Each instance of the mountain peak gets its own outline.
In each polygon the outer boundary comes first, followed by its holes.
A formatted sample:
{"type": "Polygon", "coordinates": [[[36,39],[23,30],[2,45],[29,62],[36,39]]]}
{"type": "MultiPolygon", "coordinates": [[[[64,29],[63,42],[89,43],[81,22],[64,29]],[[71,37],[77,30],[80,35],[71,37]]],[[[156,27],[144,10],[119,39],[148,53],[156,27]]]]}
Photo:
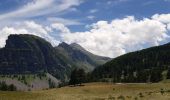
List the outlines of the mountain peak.
{"type": "Polygon", "coordinates": [[[74,46],[80,46],[80,45],[76,43],[72,43],[69,45],[74,46]]]}
{"type": "Polygon", "coordinates": [[[6,43],[5,48],[27,48],[28,49],[32,48],[32,46],[36,47],[36,46],[41,44],[51,46],[51,44],[44,39],[40,37],[28,34],[11,34],[10,36],[9,34],[7,41],[6,39],[6,43]]]}
{"type": "Polygon", "coordinates": [[[57,46],[62,47],[68,47],[70,45],[65,42],[62,42],[57,46]]]}
{"type": "Polygon", "coordinates": [[[73,43],[69,45],[74,48],[82,51],[86,51],[82,46],[76,43],[73,43]]]}

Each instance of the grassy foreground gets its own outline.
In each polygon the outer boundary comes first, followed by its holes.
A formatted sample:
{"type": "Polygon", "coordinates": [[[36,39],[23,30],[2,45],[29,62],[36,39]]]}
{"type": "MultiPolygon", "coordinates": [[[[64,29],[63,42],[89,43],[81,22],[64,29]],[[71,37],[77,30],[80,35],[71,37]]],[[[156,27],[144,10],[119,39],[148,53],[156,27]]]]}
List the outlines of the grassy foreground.
{"type": "Polygon", "coordinates": [[[77,87],[64,87],[55,89],[38,91],[22,92],[0,92],[0,100],[170,100],[170,83],[166,83],[146,84],[123,84],[95,83],[88,83],[90,84],[85,84],[85,86],[77,87]]]}

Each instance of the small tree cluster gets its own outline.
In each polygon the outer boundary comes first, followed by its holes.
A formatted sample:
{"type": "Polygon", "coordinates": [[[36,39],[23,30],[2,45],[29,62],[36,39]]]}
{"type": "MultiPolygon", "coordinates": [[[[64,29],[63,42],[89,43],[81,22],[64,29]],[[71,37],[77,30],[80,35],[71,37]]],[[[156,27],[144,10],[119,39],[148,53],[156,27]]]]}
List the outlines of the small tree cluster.
{"type": "Polygon", "coordinates": [[[81,85],[84,81],[85,83],[86,78],[86,74],[84,70],[85,69],[76,69],[72,71],[69,84],[72,85],[76,86],[77,85],[81,85]]]}
{"type": "Polygon", "coordinates": [[[16,86],[12,85],[14,84],[8,85],[4,82],[0,82],[0,90],[3,91],[16,91],[17,90],[16,86]]]}

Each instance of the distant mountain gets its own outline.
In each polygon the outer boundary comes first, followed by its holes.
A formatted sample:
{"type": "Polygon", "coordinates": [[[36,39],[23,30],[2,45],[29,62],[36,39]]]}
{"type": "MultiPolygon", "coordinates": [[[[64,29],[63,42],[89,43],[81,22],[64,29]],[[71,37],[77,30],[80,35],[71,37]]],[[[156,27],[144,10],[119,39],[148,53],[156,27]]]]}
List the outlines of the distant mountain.
{"type": "Polygon", "coordinates": [[[170,78],[170,43],[164,45],[153,47],[146,49],[134,52],[129,53],[118,57],[112,60],[101,66],[96,68],[92,73],[93,79],[97,81],[101,80],[105,81],[122,82],[158,82],[162,80],[165,80],[170,78]]]}
{"type": "Polygon", "coordinates": [[[97,66],[104,63],[109,60],[109,58],[101,57],[92,54],[88,52],[81,47],[76,44],[69,45],[65,43],[61,43],[58,47],[53,47],[50,43],[43,39],[39,37],[31,35],[25,35],[10,35],[7,40],[6,43],[5,47],[0,49],[0,74],[27,74],[48,73],[60,80],[65,81],[63,80],[67,80],[71,72],[74,68],[83,68],[88,70],[86,71],[90,71],[97,66]]]}
{"type": "Polygon", "coordinates": [[[79,68],[83,68],[84,69],[88,72],[91,71],[98,66],[103,64],[110,60],[111,59],[107,57],[103,57],[95,55],[87,51],[82,47],[79,45],[75,43],[69,45],[63,42],[64,43],[59,44],[59,46],[55,48],[57,52],[58,51],[61,55],[64,55],[67,60],[67,61],[72,63],[79,68]]]}

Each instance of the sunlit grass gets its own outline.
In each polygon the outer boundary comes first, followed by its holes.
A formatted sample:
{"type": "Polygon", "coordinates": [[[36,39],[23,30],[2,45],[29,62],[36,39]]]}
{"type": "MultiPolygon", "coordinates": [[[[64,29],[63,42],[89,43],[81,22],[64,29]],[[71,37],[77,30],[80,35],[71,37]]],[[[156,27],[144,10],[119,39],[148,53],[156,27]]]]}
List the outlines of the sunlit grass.
{"type": "Polygon", "coordinates": [[[95,83],[88,83],[90,84],[85,84],[85,86],[75,87],[65,87],[47,90],[36,91],[24,92],[0,92],[0,100],[112,100],[115,98],[116,100],[120,100],[117,98],[125,98],[125,100],[136,100],[134,99],[141,100],[169,100],[170,98],[170,92],[166,92],[168,91],[166,90],[170,90],[170,85],[169,83],[165,83],[147,84],[123,84],[95,83]],[[167,91],[163,94],[160,93],[161,89],[163,89],[167,91]]]}

